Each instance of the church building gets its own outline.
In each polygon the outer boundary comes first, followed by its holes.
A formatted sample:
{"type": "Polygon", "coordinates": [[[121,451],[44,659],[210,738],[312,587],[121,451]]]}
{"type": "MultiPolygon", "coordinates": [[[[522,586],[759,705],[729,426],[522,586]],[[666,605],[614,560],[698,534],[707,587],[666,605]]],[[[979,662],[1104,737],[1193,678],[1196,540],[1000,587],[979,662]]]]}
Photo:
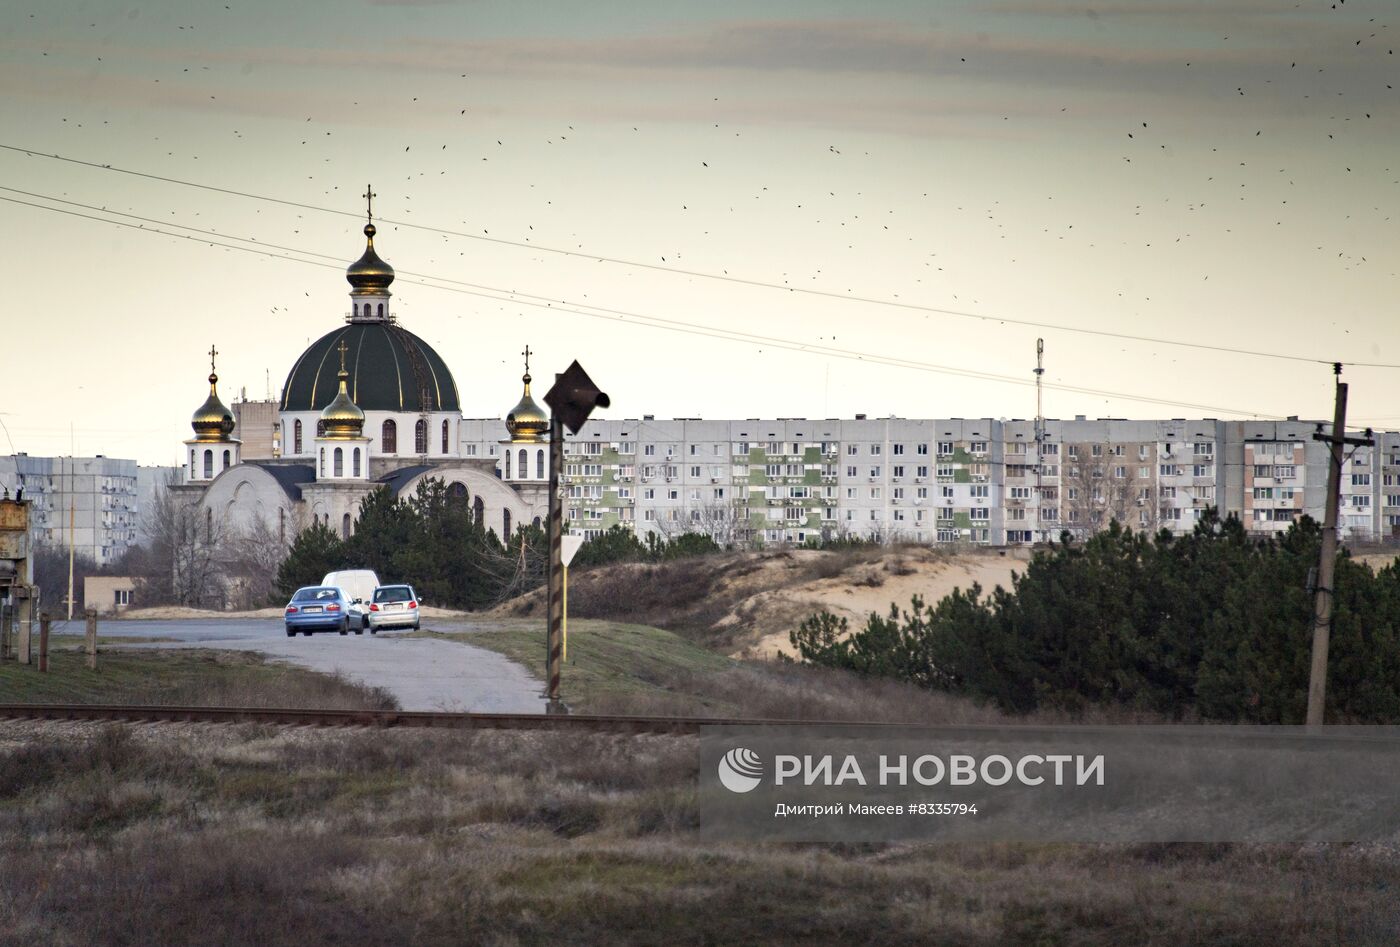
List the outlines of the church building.
{"type": "Polygon", "coordinates": [[[363,255],[347,269],[351,307],[342,324],[315,341],[293,362],[278,403],[274,456],[243,460],[233,414],[219,398],[211,348],[210,396],[191,418],[194,436],[185,442],[181,492],[202,507],[206,521],[234,530],[248,530],[260,522],[287,542],[301,529],[318,522],[347,537],[353,533],[362,498],[380,486],[388,486],[397,497],[410,497],[425,478],[440,478],[454,493],[470,498],[477,519],[504,541],[520,526],[547,518],[547,414],[531,397],[527,347],[523,397],[503,422],[497,421],[499,452],[475,457],[481,432],[473,430],[473,442],[465,451],[458,391],[448,366],[431,346],[399,324],[391,306],[394,269],[376,253],[372,217],[365,227],[366,246],[363,255]]]}

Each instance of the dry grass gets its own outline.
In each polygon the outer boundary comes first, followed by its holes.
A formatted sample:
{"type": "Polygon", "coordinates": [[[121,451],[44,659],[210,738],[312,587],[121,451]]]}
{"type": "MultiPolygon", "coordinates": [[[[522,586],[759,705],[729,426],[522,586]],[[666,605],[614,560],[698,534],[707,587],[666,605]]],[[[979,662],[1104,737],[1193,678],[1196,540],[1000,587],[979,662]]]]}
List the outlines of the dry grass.
{"type": "Polygon", "coordinates": [[[556,943],[735,944],[811,943],[1116,945],[1129,944],[1269,945],[1303,943],[1392,944],[1400,937],[1400,864],[1359,847],[1237,846],[909,845],[842,846],[706,843],[696,835],[694,739],[551,734],[315,731],[175,725],[97,730],[67,723],[0,725],[0,944],[493,944],[556,943]]]}

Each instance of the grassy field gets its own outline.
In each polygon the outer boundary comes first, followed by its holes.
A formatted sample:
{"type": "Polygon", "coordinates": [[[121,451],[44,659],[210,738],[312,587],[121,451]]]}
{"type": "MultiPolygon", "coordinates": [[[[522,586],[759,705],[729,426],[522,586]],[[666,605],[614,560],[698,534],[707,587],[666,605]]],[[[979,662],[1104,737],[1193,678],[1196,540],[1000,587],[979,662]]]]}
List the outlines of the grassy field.
{"type": "Polygon", "coordinates": [[[396,704],[391,696],[335,676],[267,662],[255,653],[195,650],[120,650],[100,653],[97,670],[88,670],[83,652],[65,648],[50,651],[49,673],[39,673],[36,662],[25,667],[11,660],[0,664],[0,703],[79,703],[158,704],[192,706],[244,706],[339,709],[392,708],[396,704]]]}
{"type": "Polygon", "coordinates": [[[512,732],[337,731],[172,724],[142,727],[0,722],[0,944],[483,944],[730,944],[1137,945],[1395,944],[1400,938],[1400,861],[1394,851],[1339,846],[795,845],[703,842],[696,832],[694,738],[512,732]]]}

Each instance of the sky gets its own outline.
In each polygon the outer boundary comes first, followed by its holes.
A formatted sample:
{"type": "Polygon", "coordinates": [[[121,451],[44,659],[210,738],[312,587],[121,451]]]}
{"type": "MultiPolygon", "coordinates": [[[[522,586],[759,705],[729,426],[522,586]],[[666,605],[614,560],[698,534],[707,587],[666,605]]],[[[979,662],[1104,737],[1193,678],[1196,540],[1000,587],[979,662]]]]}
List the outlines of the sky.
{"type": "Polygon", "coordinates": [[[205,399],[209,346],[216,346],[223,399],[275,397],[304,346],[341,324],[349,307],[343,269],[362,253],[366,183],[374,185],[378,252],[398,270],[393,301],[401,323],[433,345],[453,369],[466,417],[502,417],[519,398],[520,352],[528,343],[537,380],[578,359],[613,400],[607,417],[1034,417],[1035,339],[1045,339],[1046,417],[1332,417],[1333,361],[1343,361],[1355,424],[1400,428],[1400,326],[1396,322],[1400,133],[1394,2],[1222,0],[923,0],[592,3],[472,0],[4,2],[0,45],[0,224],[5,248],[8,354],[0,379],[0,451],[133,457],[146,464],[178,464],[192,411],[205,399]]]}

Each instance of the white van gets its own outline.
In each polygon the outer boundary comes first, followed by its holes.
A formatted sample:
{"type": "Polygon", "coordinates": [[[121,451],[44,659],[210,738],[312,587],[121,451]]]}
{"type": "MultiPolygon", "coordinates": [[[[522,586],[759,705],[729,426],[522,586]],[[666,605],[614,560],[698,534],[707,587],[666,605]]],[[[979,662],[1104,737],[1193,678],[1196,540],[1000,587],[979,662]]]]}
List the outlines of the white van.
{"type": "Polygon", "coordinates": [[[366,617],[368,606],[379,583],[376,573],[372,570],[343,570],[327,574],[320,585],[340,588],[350,604],[349,608],[348,625],[357,634],[361,634],[367,623],[366,617]]]}

